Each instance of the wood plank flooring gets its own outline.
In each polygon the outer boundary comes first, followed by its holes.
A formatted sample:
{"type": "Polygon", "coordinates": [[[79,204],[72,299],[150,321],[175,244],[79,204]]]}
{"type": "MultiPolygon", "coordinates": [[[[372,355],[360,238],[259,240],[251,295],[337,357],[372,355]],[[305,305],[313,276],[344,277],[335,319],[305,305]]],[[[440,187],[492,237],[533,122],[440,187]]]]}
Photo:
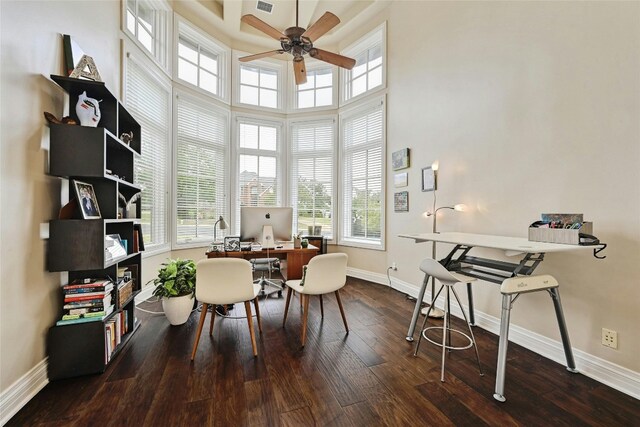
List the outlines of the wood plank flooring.
{"type": "MultiPolygon", "coordinates": [[[[414,304],[403,294],[380,285],[350,278],[341,294],[351,332],[346,335],[335,297],[324,297],[325,317],[321,318],[318,298],[312,298],[306,348],[300,349],[301,310],[299,298],[293,297],[286,328],[281,328],[285,298],[271,297],[259,300],[264,330],[258,337],[258,358],[253,357],[246,319],[216,318],[213,338],[209,336],[206,323],[194,363],[189,362],[199,314],[195,311],[185,325],[172,328],[164,317],[138,312],[142,325],[127,347],[113,362],[104,374],[57,381],[49,384],[8,422],[8,426],[80,426],[95,425],[118,426],[325,426],[482,425],[627,426],[640,425],[640,402],[584,376],[568,373],[563,366],[513,344],[509,346],[505,404],[493,400],[498,336],[475,328],[484,375],[479,376],[473,350],[452,352],[448,357],[445,383],[440,382],[440,351],[423,340],[418,357],[413,357],[413,346],[404,339],[414,304]]],[[[230,315],[244,316],[244,304],[237,304],[230,315]]],[[[141,308],[160,311],[159,303],[142,303],[141,308]]]]}

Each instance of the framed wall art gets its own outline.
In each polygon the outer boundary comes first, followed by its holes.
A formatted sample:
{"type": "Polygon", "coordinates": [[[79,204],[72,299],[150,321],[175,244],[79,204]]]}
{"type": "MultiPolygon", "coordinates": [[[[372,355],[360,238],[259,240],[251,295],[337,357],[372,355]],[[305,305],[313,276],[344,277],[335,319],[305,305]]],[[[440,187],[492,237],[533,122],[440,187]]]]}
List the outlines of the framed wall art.
{"type": "Polygon", "coordinates": [[[407,168],[410,166],[410,148],[405,148],[400,150],[399,150],[392,153],[392,166],[393,170],[399,170],[407,168]]]}
{"type": "Polygon", "coordinates": [[[422,192],[432,191],[436,191],[436,174],[434,169],[430,166],[422,169],[422,192]]]}
{"type": "Polygon", "coordinates": [[[403,173],[399,173],[394,175],[394,186],[395,188],[399,188],[406,187],[408,184],[408,174],[409,173],[405,172],[403,173]]]}
{"type": "Polygon", "coordinates": [[[408,191],[403,191],[401,192],[394,193],[394,212],[409,212],[408,191]]]}

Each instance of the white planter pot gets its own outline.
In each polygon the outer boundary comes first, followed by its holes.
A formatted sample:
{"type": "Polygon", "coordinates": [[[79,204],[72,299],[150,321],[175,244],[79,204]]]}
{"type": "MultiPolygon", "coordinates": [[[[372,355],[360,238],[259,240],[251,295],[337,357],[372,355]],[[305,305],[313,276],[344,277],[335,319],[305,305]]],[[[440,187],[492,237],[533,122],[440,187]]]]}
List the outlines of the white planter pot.
{"type": "Polygon", "coordinates": [[[191,295],[168,298],[162,297],[162,304],[165,314],[171,325],[182,325],[187,321],[191,313],[192,307],[193,309],[194,300],[191,295]]]}

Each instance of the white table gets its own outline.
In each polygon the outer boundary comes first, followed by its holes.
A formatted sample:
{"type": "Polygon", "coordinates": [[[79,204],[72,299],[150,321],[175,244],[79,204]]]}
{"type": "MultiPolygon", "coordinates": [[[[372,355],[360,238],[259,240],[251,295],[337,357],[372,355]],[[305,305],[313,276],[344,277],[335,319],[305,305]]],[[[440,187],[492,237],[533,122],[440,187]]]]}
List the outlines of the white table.
{"type": "MultiPolygon", "coordinates": [[[[544,253],[583,250],[593,250],[599,246],[587,246],[534,242],[523,238],[452,232],[439,233],[401,234],[397,237],[413,239],[416,243],[429,242],[449,243],[455,246],[441,262],[449,270],[463,273],[464,275],[499,284],[507,278],[519,275],[530,275],[544,258],[544,253]],[[469,252],[475,247],[499,250],[509,257],[518,257],[518,262],[507,262],[495,259],[470,256],[469,252]]],[[[508,295],[503,293],[498,359],[496,374],[496,387],[494,397],[500,401],[504,401],[504,385],[510,312],[513,303],[520,294],[508,295]]],[[[577,372],[564,317],[558,288],[547,289],[553,301],[567,362],[567,371],[577,372]]],[[[418,295],[406,339],[412,341],[429,277],[425,276],[418,295]]],[[[470,285],[468,286],[470,323],[474,325],[473,300],[470,285]]]]}

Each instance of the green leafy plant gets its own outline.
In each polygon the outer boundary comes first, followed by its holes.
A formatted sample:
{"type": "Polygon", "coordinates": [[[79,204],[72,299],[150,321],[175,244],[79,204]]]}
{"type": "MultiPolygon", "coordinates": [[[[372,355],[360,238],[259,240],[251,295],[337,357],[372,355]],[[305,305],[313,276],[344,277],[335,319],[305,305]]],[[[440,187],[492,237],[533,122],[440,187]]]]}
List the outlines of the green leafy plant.
{"type": "Polygon", "coordinates": [[[154,296],[169,298],[189,295],[194,296],[196,279],[196,266],[193,260],[170,259],[165,264],[164,262],[158,272],[158,276],[154,281],[155,289],[153,293],[154,296]]]}

